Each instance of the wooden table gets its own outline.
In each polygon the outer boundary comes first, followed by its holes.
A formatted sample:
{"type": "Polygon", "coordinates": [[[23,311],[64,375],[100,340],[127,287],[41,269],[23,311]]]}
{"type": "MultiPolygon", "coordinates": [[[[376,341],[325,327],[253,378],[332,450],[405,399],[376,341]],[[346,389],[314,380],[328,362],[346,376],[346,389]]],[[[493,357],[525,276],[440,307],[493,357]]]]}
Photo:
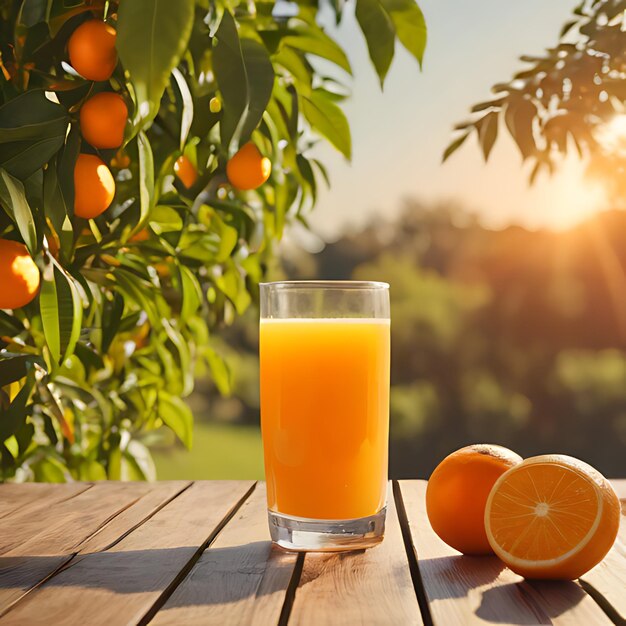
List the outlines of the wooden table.
{"type": "MultiPolygon", "coordinates": [[[[264,484],[247,481],[208,481],[204,482],[99,483],[0,485],[0,625],[58,624],[95,625],[135,624],[298,625],[420,624],[446,626],[468,623],[588,625],[603,624],[626,624],[626,523],[622,523],[619,539],[607,558],[578,582],[526,582],[492,557],[463,557],[440,541],[429,526],[424,507],[425,481],[402,481],[391,484],[385,542],[370,550],[333,554],[292,554],[273,548],[268,539],[264,484]]],[[[626,480],[615,482],[626,514],[626,480]]]]}

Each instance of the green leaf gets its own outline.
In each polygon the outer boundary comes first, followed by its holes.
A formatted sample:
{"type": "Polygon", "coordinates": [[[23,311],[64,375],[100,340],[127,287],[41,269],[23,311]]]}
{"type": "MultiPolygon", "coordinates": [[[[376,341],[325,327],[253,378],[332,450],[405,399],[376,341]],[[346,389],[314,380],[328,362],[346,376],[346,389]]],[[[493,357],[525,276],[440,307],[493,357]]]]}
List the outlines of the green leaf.
{"type": "Polygon", "coordinates": [[[320,172],[325,182],[327,187],[330,188],[331,184],[330,183],[330,178],[327,170],[323,163],[316,159],[311,160],[316,166],[320,172]]]}
{"type": "Polygon", "coordinates": [[[64,136],[54,136],[56,137],[44,138],[33,142],[27,141],[23,141],[7,143],[2,145],[2,156],[0,156],[0,166],[6,170],[12,175],[21,180],[25,180],[49,161],[59,150],[63,144],[64,136]]]}
{"type": "Polygon", "coordinates": [[[24,92],[0,107],[0,144],[12,142],[32,142],[43,139],[57,137],[64,138],[69,120],[68,112],[64,107],[49,100],[42,89],[35,89],[24,92]]]}
{"type": "Polygon", "coordinates": [[[65,147],[51,162],[44,172],[43,190],[45,211],[60,241],[60,253],[63,258],[67,258],[69,252],[72,248],[74,235],[72,224],[70,220],[74,213],[74,167],[80,148],[80,135],[77,125],[73,125],[67,138],[65,147]]]}
{"type": "Polygon", "coordinates": [[[238,314],[243,314],[251,302],[251,297],[246,288],[245,281],[238,268],[231,262],[220,276],[215,277],[214,281],[217,288],[228,297],[233,304],[238,314]]]}
{"type": "Polygon", "coordinates": [[[502,97],[494,100],[478,103],[471,108],[472,113],[480,112],[487,109],[494,108],[498,108],[502,106],[506,101],[506,97],[502,97]]]}
{"type": "Polygon", "coordinates": [[[182,300],[180,315],[181,322],[184,323],[197,311],[201,304],[202,300],[202,290],[198,280],[190,269],[185,266],[179,266],[182,300]]]}
{"type": "Polygon", "coordinates": [[[421,68],[427,40],[427,32],[426,23],[422,12],[414,0],[381,0],[381,4],[390,16],[395,28],[397,37],[405,48],[418,62],[421,68]]]}
{"type": "Polygon", "coordinates": [[[246,109],[248,100],[247,85],[247,76],[235,21],[230,11],[225,11],[216,34],[217,42],[213,50],[213,69],[221,93],[223,104],[222,118],[220,122],[220,135],[223,146],[227,152],[238,125],[246,109]]]}
{"type": "Polygon", "coordinates": [[[204,350],[204,354],[210,369],[213,380],[219,391],[222,395],[227,396],[232,392],[232,379],[230,370],[224,359],[211,347],[207,345],[204,350]]]}
{"type": "Polygon", "coordinates": [[[101,464],[94,460],[84,460],[80,465],[78,469],[78,476],[79,480],[88,481],[95,481],[106,480],[107,478],[106,470],[101,464]]]}
{"type": "Polygon", "coordinates": [[[148,216],[153,205],[154,195],[154,167],[152,150],[147,136],[142,130],[137,137],[137,145],[139,160],[139,176],[140,216],[139,223],[142,224],[148,216]]]}
{"type": "Polygon", "coordinates": [[[50,0],[24,0],[20,9],[20,13],[18,23],[28,28],[46,20],[49,10],[50,0]]]}
{"type": "Polygon", "coordinates": [[[90,2],[73,1],[68,3],[66,0],[49,0],[47,12],[48,12],[47,19],[51,37],[55,37],[66,22],[77,15],[84,13],[93,11],[94,7],[90,2]]]}
{"type": "Polygon", "coordinates": [[[573,20],[566,22],[562,28],[560,34],[559,33],[559,38],[563,38],[572,28],[578,24],[578,20],[573,20]]]}
{"type": "Polygon", "coordinates": [[[202,207],[203,217],[210,225],[213,231],[217,234],[218,244],[215,254],[215,261],[219,263],[224,261],[229,258],[238,242],[239,236],[237,229],[229,225],[220,217],[219,213],[210,207],[205,205],[202,207]]]}
{"type": "Polygon", "coordinates": [[[17,381],[26,376],[29,370],[28,365],[34,363],[38,363],[42,366],[44,365],[41,358],[33,355],[14,354],[3,352],[0,356],[0,388],[11,383],[17,381]]]}
{"type": "Polygon", "coordinates": [[[103,354],[107,353],[109,348],[119,329],[124,309],[124,298],[118,293],[112,293],[113,298],[112,301],[107,301],[103,308],[102,323],[102,339],[101,350],[103,354]]]}
{"type": "Polygon", "coordinates": [[[68,112],[65,108],[47,99],[43,90],[35,89],[21,94],[0,107],[0,165],[15,177],[24,180],[50,160],[63,144],[69,120],[68,112]]]}
{"type": "Polygon", "coordinates": [[[152,481],[156,480],[156,469],[150,453],[147,447],[137,440],[131,440],[124,451],[122,461],[122,480],[135,480],[152,481]]]}
{"type": "Polygon", "coordinates": [[[317,91],[312,92],[311,97],[302,97],[302,111],[314,130],[329,140],[331,144],[337,148],[346,158],[351,159],[351,140],[350,131],[347,119],[341,109],[335,104],[329,100],[321,92],[317,91]]]}
{"type": "Polygon", "coordinates": [[[465,141],[469,135],[469,133],[465,133],[450,143],[444,152],[442,160],[442,163],[446,161],[465,141]]]}
{"type": "Polygon", "coordinates": [[[33,439],[35,432],[34,426],[30,422],[26,422],[19,428],[17,430],[14,434],[16,440],[18,445],[18,453],[21,457],[26,453],[33,439]]]}
{"type": "Polygon", "coordinates": [[[274,69],[265,47],[256,41],[246,38],[240,39],[234,18],[230,12],[225,11],[216,34],[217,42],[213,52],[213,67],[216,79],[222,95],[223,103],[223,111],[220,129],[222,143],[227,152],[234,137],[239,145],[248,141],[252,132],[259,124],[271,96],[274,79],[274,69]]]}
{"type": "Polygon", "coordinates": [[[274,70],[269,56],[264,46],[251,39],[243,38],[241,42],[241,49],[246,70],[248,98],[247,108],[239,134],[239,141],[240,145],[248,141],[252,133],[256,128],[261,120],[264,112],[271,97],[274,81],[274,70]]]}
{"type": "Polygon", "coordinates": [[[312,80],[312,73],[310,69],[307,65],[301,53],[291,48],[283,47],[272,57],[274,63],[279,65],[286,69],[297,82],[299,91],[307,96],[310,91],[312,80]]]}
{"type": "Polygon", "coordinates": [[[59,460],[51,456],[46,456],[41,460],[31,465],[31,467],[34,473],[35,482],[41,482],[62,483],[67,481],[67,470],[59,460]]]}
{"type": "Polygon", "coordinates": [[[194,16],[194,0],[188,0],[133,0],[120,3],[117,25],[117,36],[116,47],[123,65],[133,84],[137,101],[137,122],[144,124],[154,118],[158,112],[161,98],[170,79],[171,72],[178,64],[189,42],[194,16]]]}
{"type": "Polygon", "coordinates": [[[52,257],[48,257],[50,262],[44,270],[40,293],[40,309],[45,339],[53,359],[58,363],[62,363],[73,351],[79,337],[82,321],[82,304],[79,292],[72,278],[52,257]]]}
{"type": "Polygon", "coordinates": [[[382,87],[394,55],[395,43],[395,28],[387,12],[383,9],[379,0],[357,0],[355,14],[360,27],[366,40],[370,58],[377,72],[382,87]]]}
{"type": "Polygon", "coordinates": [[[2,411],[2,419],[0,419],[0,442],[4,441],[10,436],[16,433],[25,423],[28,412],[27,403],[35,382],[34,373],[31,373],[11,404],[8,409],[2,411]]]}
{"type": "Polygon", "coordinates": [[[281,45],[288,46],[300,50],[305,53],[315,55],[330,61],[338,66],[350,74],[352,73],[351,66],[345,53],[339,45],[321,31],[316,35],[314,31],[304,30],[303,34],[293,35],[288,35],[282,39],[281,45]]]}
{"type": "Polygon", "coordinates": [[[489,113],[475,123],[478,134],[479,141],[482,148],[485,161],[487,161],[496,139],[498,130],[498,113],[494,111],[489,113]]]}
{"type": "Polygon", "coordinates": [[[119,289],[126,298],[127,303],[136,303],[140,309],[145,311],[153,327],[159,329],[162,327],[162,318],[157,306],[154,295],[155,295],[151,284],[135,275],[133,272],[127,271],[121,268],[116,268],[114,275],[119,289]]]}
{"type": "Polygon", "coordinates": [[[171,207],[163,205],[156,205],[150,214],[149,223],[151,228],[158,234],[173,232],[180,232],[183,227],[183,220],[178,211],[171,207]]]}
{"type": "Polygon", "coordinates": [[[185,78],[178,68],[174,68],[172,72],[182,100],[182,105],[180,137],[179,149],[183,150],[193,121],[194,111],[192,95],[185,78]]]}
{"type": "Polygon", "coordinates": [[[21,236],[32,255],[37,251],[37,236],[34,218],[30,207],[27,201],[22,182],[13,177],[7,172],[0,168],[0,200],[6,212],[13,220],[17,226],[21,236]]]}
{"type": "Polygon", "coordinates": [[[162,421],[174,432],[187,449],[191,449],[193,437],[193,417],[190,409],[181,398],[162,392],[159,395],[157,412],[162,421]]]}
{"type": "Polygon", "coordinates": [[[533,130],[533,121],[537,113],[537,107],[528,99],[522,99],[518,101],[514,100],[510,100],[506,108],[504,116],[506,126],[517,145],[524,160],[536,153],[536,145],[533,130]]]}

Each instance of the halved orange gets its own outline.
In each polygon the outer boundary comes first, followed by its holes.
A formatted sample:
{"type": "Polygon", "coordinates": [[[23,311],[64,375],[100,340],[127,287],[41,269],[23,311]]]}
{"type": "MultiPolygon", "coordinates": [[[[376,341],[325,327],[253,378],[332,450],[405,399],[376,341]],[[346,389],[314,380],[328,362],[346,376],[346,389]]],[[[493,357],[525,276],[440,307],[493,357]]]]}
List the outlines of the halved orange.
{"type": "Polygon", "coordinates": [[[527,578],[573,579],[579,577],[602,560],[613,544],[618,532],[620,516],[620,502],[609,482],[595,469],[582,461],[563,455],[544,455],[527,459],[505,472],[495,483],[487,500],[485,511],[485,528],[488,540],[495,553],[510,569],[527,578]]]}

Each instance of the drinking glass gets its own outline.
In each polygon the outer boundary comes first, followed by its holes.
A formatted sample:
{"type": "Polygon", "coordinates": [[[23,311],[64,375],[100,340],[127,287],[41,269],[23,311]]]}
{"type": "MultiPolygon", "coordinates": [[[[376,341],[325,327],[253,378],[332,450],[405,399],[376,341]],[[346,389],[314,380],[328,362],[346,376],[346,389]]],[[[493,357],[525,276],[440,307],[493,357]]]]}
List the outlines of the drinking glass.
{"type": "Polygon", "coordinates": [[[260,357],[261,398],[261,423],[264,452],[269,524],[272,540],[285,549],[324,551],[366,548],[383,540],[385,518],[388,468],[390,335],[389,287],[386,283],[358,281],[285,281],[261,284],[260,357]]]}

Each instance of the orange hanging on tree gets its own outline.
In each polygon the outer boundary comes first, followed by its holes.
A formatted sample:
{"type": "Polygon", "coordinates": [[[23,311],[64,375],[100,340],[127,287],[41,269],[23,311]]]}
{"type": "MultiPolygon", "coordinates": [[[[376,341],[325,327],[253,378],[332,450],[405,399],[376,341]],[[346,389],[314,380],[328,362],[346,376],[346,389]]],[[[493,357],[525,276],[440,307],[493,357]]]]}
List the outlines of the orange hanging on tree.
{"type": "Polygon", "coordinates": [[[174,170],[176,175],[182,183],[187,189],[191,188],[195,183],[198,177],[197,170],[189,158],[182,154],[176,161],[174,165],[174,170]]]}
{"type": "Polygon", "coordinates": [[[93,19],[84,23],[73,32],[68,42],[68,52],[71,65],[80,75],[89,80],[98,81],[104,81],[110,78],[117,64],[117,53],[115,48],[116,38],[116,30],[101,20],[93,19]]]}
{"type": "Polygon", "coordinates": [[[24,244],[12,240],[0,239],[0,275],[2,279],[0,286],[0,309],[16,309],[24,306],[33,300],[39,288],[40,280],[39,270],[24,244]]]}
{"type": "Polygon", "coordinates": [[[80,110],[80,125],[81,133],[85,140],[96,148],[102,149],[117,148],[123,143],[124,131],[128,116],[128,109],[124,100],[119,94],[110,92],[103,92],[94,95],[83,104],[80,110]]]}
{"type": "Polygon", "coordinates": [[[272,166],[269,158],[263,157],[254,143],[248,142],[228,161],[226,169],[227,176],[231,184],[236,188],[240,190],[253,190],[257,188],[267,181],[271,173],[272,166]]]}
{"type": "Polygon", "coordinates": [[[108,167],[98,156],[86,154],[79,154],[74,171],[75,198],[74,205],[75,215],[88,219],[97,217],[109,207],[115,195],[115,181],[108,167]]]}

